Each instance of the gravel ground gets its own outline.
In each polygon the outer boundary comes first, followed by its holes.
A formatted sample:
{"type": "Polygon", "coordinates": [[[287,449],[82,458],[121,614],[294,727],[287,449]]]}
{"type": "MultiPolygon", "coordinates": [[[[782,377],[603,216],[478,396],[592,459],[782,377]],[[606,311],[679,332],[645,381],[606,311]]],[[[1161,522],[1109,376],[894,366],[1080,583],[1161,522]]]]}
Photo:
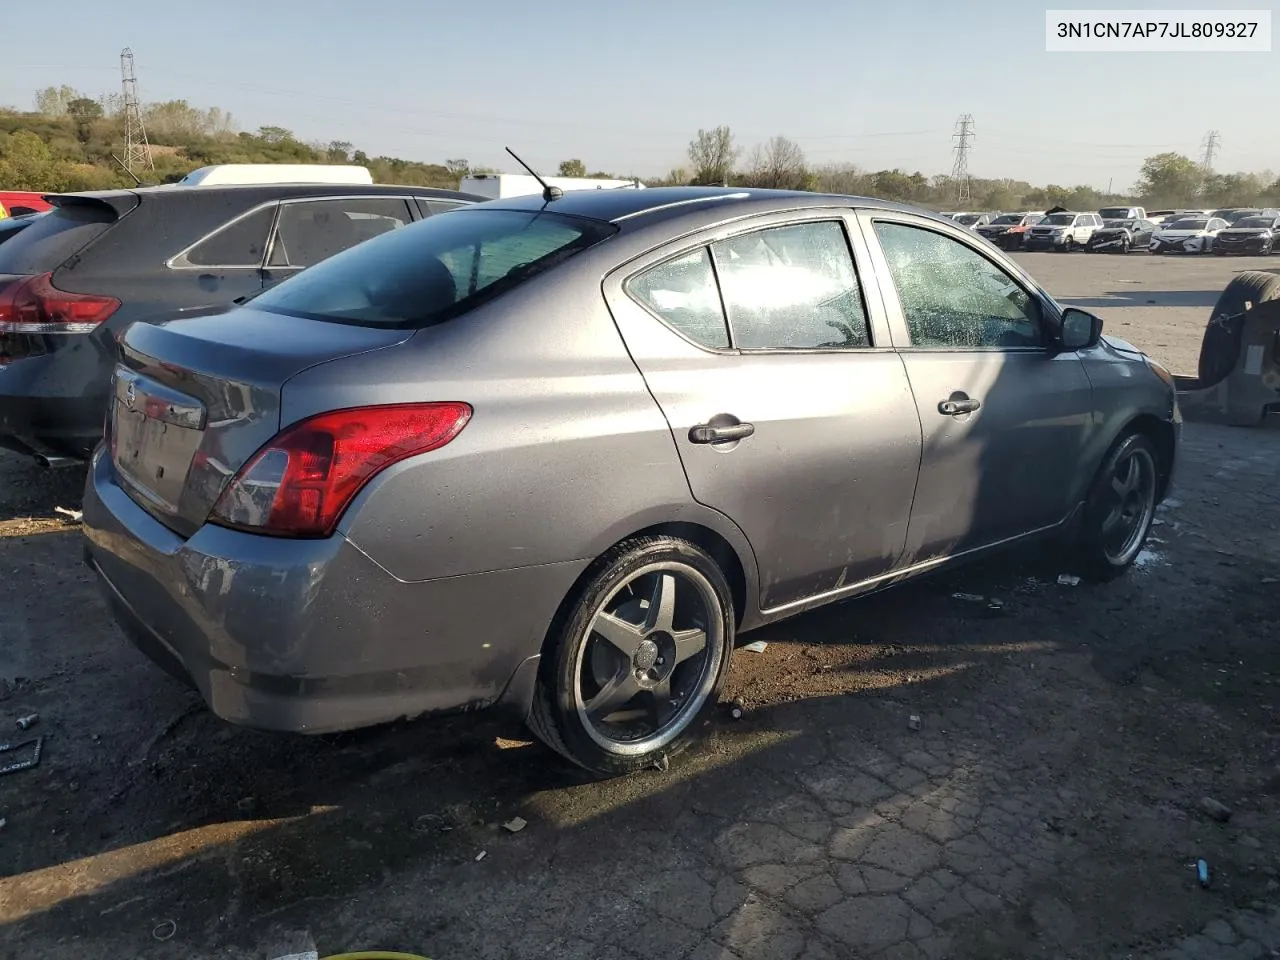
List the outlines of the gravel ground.
{"type": "MultiPolygon", "coordinates": [[[[769,641],[764,653],[738,652],[727,694],[747,702],[744,720],[717,719],[705,742],[670,768],[604,784],[585,781],[520,730],[480,716],[437,719],[351,735],[306,739],[226,727],[122,640],[81,563],[78,530],[53,508],[77,505],[79,477],[0,457],[0,723],[36,710],[45,742],[40,766],[0,778],[0,958],[256,958],[266,960],[311,942],[324,954],[377,947],[445,958],[1003,958],[1248,958],[1280,956],[1280,546],[1280,431],[1188,426],[1178,486],[1137,569],[1107,587],[1059,585],[1053,556],[1015,554],[789,621],[748,637],[769,641]],[[956,592],[1002,598],[1005,614],[994,618],[956,592]],[[1197,883],[1194,863],[1203,858],[1211,868],[1208,888],[1197,883]],[[518,815],[529,825],[513,834],[500,825],[518,815]]],[[[1211,302],[1241,261],[1041,254],[1023,258],[1061,300],[1099,310],[1114,331],[1189,373],[1211,302]]]]}

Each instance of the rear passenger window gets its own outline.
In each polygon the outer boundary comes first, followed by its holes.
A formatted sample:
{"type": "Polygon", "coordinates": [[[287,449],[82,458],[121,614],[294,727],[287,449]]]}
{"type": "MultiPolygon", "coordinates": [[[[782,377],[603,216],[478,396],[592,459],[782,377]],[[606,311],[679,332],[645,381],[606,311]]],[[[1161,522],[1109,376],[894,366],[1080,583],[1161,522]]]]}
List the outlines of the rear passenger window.
{"type": "Polygon", "coordinates": [[[741,349],[844,349],[870,346],[866,314],[845,231],[839,222],[823,221],[768,228],[717,242],[712,247],[734,346],[741,349]]]}
{"type": "Polygon", "coordinates": [[[658,265],[633,278],[628,285],[628,291],[669,325],[699,345],[712,349],[729,347],[729,337],[709,253],[706,247],[658,265]]]}
{"type": "Polygon", "coordinates": [[[257,267],[261,265],[275,209],[273,205],[255,211],[230,222],[200,242],[187,253],[183,260],[192,266],[257,267]]]}
{"type": "Polygon", "coordinates": [[[407,202],[399,198],[365,197],[357,198],[283,203],[269,262],[271,266],[307,267],[371,238],[407,225],[412,220],[407,202]]]}

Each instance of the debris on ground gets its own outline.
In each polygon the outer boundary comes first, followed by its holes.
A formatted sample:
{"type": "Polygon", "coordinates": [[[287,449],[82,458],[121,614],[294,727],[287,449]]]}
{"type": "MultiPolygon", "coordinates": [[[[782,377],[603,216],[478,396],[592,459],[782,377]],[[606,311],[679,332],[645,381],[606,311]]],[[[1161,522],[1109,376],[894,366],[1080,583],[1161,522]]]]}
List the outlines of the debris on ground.
{"type": "Polygon", "coordinates": [[[667,754],[663,753],[653,762],[652,766],[656,771],[664,773],[668,771],[670,766],[670,762],[667,754]]]}
{"type": "Polygon", "coordinates": [[[1208,888],[1210,884],[1210,873],[1207,861],[1203,859],[1199,859],[1196,863],[1197,880],[1200,886],[1204,888],[1208,888]]]}
{"type": "Polygon", "coordinates": [[[475,862],[479,862],[485,859],[487,855],[487,851],[481,850],[474,859],[475,862]]]}
{"type": "Polygon", "coordinates": [[[80,522],[82,519],[82,511],[57,506],[54,511],[59,514],[64,515],[76,522],[80,522]]]}
{"type": "Polygon", "coordinates": [[[912,714],[908,719],[908,726],[911,731],[919,731],[921,728],[921,718],[917,715],[912,714]]]}
{"type": "Polygon", "coordinates": [[[502,824],[503,828],[511,833],[517,833],[521,831],[528,825],[526,820],[518,816],[502,824]]]}
{"type": "Polygon", "coordinates": [[[960,592],[952,593],[952,599],[970,603],[980,603],[985,602],[986,598],[982,595],[960,592]]]}
{"type": "Polygon", "coordinates": [[[740,699],[735,699],[728,704],[728,710],[732,719],[737,720],[742,719],[746,711],[745,703],[740,699]]]}
{"type": "Polygon", "coordinates": [[[44,737],[40,737],[14,743],[0,743],[0,753],[6,753],[21,750],[27,747],[32,747],[32,755],[27,758],[10,762],[0,767],[0,776],[36,767],[40,762],[44,737]]]}
{"type": "Polygon", "coordinates": [[[1230,808],[1224,804],[1211,797],[1205,796],[1199,802],[1199,809],[1214,820],[1221,823],[1225,823],[1231,818],[1232,812],[1230,808]]]}
{"type": "Polygon", "coordinates": [[[1080,577],[1076,575],[1068,574],[1063,573],[1057,577],[1057,583],[1062,586],[1067,586],[1074,587],[1079,585],[1081,581],[1080,577]]]}
{"type": "Polygon", "coordinates": [[[30,729],[39,719],[39,713],[32,713],[17,718],[16,724],[19,729],[24,731],[30,729]]]}
{"type": "Polygon", "coordinates": [[[153,938],[158,941],[167,941],[173,937],[176,933],[177,927],[176,922],[170,919],[162,922],[154,927],[152,931],[153,938]]]}
{"type": "Polygon", "coordinates": [[[7,817],[0,817],[0,829],[3,829],[7,824],[7,817]]]}
{"type": "Polygon", "coordinates": [[[257,801],[255,797],[245,797],[238,800],[236,804],[237,808],[240,812],[251,812],[257,807],[257,801]]]}
{"type": "Polygon", "coordinates": [[[996,616],[1002,614],[1005,610],[1005,606],[1004,601],[994,598],[987,601],[986,608],[988,615],[996,616]]]}
{"type": "Polygon", "coordinates": [[[755,653],[763,653],[769,644],[765,641],[754,641],[743,646],[742,650],[755,653]]]}

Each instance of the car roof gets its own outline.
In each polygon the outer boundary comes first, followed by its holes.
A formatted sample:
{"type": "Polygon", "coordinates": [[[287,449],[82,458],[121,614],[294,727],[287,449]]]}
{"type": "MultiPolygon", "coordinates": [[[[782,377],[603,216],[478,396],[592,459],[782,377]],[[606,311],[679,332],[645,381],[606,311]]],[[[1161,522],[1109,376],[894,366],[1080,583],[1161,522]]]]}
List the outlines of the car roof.
{"type": "Polygon", "coordinates": [[[625,222],[649,224],[695,214],[714,208],[726,210],[726,218],[773,211],[811,207],[850,206],[906,212],[944,223],[947,218],[938,213],[909,205],[874,198],[794,191],[727,187],[657,187],[641,190],[628,189],[572,190],[548,203],[538,194],[491,201],[481,206],[490,209],[532,210],[545,209],[559,213],[616,223],[625,222]]]}
{"type": "Polygon", "coordinates": [[[56,197],[69,196],[97,199],[109,203],[138,197],[147,200],[188,196],[205,197],[224,195],[247,199],[251,202],[302,197],[331,196],[403,196],[407,194],[426,198],[457,199],[480,202],[488,198],[457,191],[423,187],[380,184],[297,183],[293,184],[253,184],[193,187],[172,185],[151,186],[103,191],[88,191],[47,195],[56,197]]]}

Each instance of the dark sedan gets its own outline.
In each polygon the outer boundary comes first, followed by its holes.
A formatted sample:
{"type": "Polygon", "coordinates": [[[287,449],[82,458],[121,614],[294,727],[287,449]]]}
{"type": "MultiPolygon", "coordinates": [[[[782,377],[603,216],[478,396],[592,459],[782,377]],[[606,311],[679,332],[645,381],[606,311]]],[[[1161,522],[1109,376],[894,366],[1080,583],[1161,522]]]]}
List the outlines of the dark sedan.
{"type": "Polygon", "coordinates": [[[1086,245],[1087,252],[1127,253],[1134,249],[1148,249],[1157,226],[1150,221],[1143,219],[1127,219],[1125,220],[1105,220],[1103,228],[1096,230],[1091,236],[1086,245]]]}
{"type": "Polygon", "coordinates": [[[1242,218],[1217,235],[1213,252],[1217,255],[1241,254],[1248,255],[1267,255],[1275,252],[1275,238],[1280,229],[1280,217],[1267,215],[1242,218]]]}

